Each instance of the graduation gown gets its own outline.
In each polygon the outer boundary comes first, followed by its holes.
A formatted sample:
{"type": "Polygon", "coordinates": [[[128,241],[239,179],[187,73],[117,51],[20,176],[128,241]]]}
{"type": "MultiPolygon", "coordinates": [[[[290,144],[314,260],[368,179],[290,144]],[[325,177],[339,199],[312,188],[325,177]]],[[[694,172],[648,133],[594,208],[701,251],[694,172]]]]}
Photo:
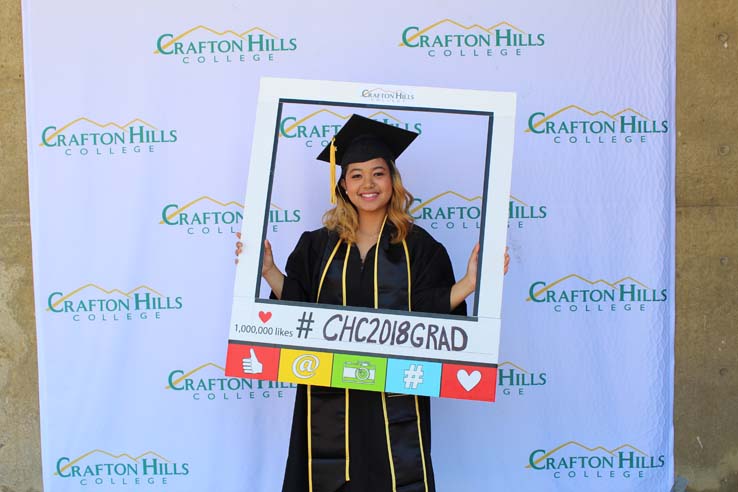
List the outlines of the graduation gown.
{"type": "MultiPolygon", "coordinates": [[[[308,474],[308,397],[312,405],[312,416],[325,417],[321,420],[313,418],[310,427],[313,464],[312,474],[313,492],[392,492],[393,477],[397,492],[435,492],[430,452],[430,401],[428,397],[395,396],[377,392],[301,386],[297,388],[289,450],[282,492],[310,492],[308,474]],[[345,426],[349,435],[349,482],[340,471],[345,466],[344,451],[345,426]],[[348,395],[350,413],[346,427],[341,408],[348,395]],[[386,421],[383,407],[389,400],[394,408],[386,421]],[[387,435],[390,439],[394,467],[390,468],[387,435]]],[[[376,245],[369,250],[363,264],[357,247],[343,242],[336,248],[339,237],[325,228],[303,233],[288,260],[282,294],[282,300],[316,302],[322,274],[333,252],[335,257],[329,264],[346,265],[346,305],[374,308],[374,264],[377,257],[379,308],[408,310],[406,253],[403,244],[390,244],[390,236],[394,228],[388,222],[378,243],[381,251],[375,252],[376,245]],[[403,271],[405,280],[397,281],[403,271]]],[[[406,239],[407,251],[410,260],[411,300],[412,311],[450,314],[450,290],[455,281],[450,260],[444,247],[419,226],[413,225],[406,239]]],[[[343,295],[340,275],[331,275],[331,265],[321,287],[320,303],[341,304],[343,295]]],[[[466,307],[463,302],[452,314],[466,314],[466,307]]]]}

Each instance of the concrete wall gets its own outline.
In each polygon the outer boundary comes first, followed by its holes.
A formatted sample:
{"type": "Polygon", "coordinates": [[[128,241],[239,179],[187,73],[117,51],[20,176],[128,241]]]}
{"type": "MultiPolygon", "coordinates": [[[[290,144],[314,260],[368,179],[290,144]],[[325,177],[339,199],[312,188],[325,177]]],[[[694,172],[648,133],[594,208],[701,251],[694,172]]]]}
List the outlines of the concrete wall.
{"type": "Polygon", "coordinates": [[[677,324],[675,386],[676,469],[678,474],[688,478],[691,491],[738,491],[738,173],[738,2],[734,0],[683,0],[678,4],[677,137],[677,324]]]}
{"type": "Polygon", "coordinates": [[[0,200],[0,492],[29,492],[42,490],[41,477],[36,340],[34,319],[29,215],[23,68],[20,1],[16,0],[0,0],[0,101],[0,200]]]}
{"type": "MultiPolygon", "coordinates": [[[[677,474],[688,478],[690,492],[738,492],[738,287],[738,82],[738,5],[735,0],[682,0],[678,6],[677,181],[677,312],[675,417],[677,474]]],[[[37,374],[28,201],[20,5],[19,0],[0,0],[0,115],[0,263],[0,492],[29,492],[41,490],[37,374]]]]}

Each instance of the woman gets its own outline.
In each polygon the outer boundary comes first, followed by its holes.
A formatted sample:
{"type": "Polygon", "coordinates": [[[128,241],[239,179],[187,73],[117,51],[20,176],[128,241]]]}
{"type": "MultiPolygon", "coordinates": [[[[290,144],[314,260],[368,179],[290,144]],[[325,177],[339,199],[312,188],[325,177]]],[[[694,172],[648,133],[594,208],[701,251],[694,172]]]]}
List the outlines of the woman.
{"type": "MultiPolygon", "coordinates": [[[[408,212],[414,199],[404,187],[394,161],[418,134],[353,115],[318,158],[330,162],[333,182],[335,178],[335,164],[341,165],[342,175],[332,191],[336,206],[324,214],[324,228],[303,234],[287,262],[285,275],[275,266],[269,241],[265,241],[262,275],[272,289],[272,296],[279,299],[328,304],[465,315],[465,300],[476,288],[478,245],[472,250],[465,277],[455,283],[450,260],[445,248],[413,222],[408,212]]],[[[430,454],[430,403],[427,397],[308,386],[300,386],[297,392],[283,492],[431,492],[435,490],[430,454]]]]}

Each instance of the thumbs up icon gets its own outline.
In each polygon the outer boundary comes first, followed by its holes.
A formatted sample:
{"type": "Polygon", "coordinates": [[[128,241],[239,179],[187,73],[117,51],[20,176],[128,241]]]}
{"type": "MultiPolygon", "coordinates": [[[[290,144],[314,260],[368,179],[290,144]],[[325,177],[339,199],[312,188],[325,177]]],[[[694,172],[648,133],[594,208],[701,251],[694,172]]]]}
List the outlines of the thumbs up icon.
{"type": "Polygon", "coordinates": [[[242,365],[243,363],[243,372],[246,374],[258,374],[262,373],[263,369],[263,365],[258,359],[253,348],[250,348],[250,356],[246,358],[243,358],[242,365]]]}

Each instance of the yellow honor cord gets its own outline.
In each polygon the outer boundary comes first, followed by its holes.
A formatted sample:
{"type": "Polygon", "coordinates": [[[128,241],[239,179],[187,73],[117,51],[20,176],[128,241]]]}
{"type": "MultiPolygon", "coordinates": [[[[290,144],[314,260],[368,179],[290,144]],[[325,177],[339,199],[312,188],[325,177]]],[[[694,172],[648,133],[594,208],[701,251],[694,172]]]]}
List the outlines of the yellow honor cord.
{"type": "Polygon", "coordinates": [[[330,145],[330,202],[335,205],[337,203],[337,199],[335,191],[336,185],[336,152],[337,148],[335,145],[335,138],[332,138],[330,145]]]}
{"type": "MultiPolygon", "coordinates": [[[[345,427],[344,431],[345,443],[345,480],[350,482],[350,456],[349,433],[349,389],[345,388],[345,417],[344,421],[345,427]]],[[[347,245],[342,272],[342,301],[343,307],[347,305],[346,273],[351,247],[351,243],[347,241],[347,245]]]]}
{"type": "Polygon", "coordinates": [[[307,384],[307,425],[308,455],[308,478],[309,492],[313,492],[313,484],[312,441],[312,431],[311,424],[312,426],[311,417],[312,412],[311,397],[311,385],[307,384]]]}
{"type": "Polygon", "coordinates": [[[402,242],[404,250],[406,259],[407,271],[407,278],[408,286],[407,290],[408,298],[408,311],[411,312],[412,310],[412,304],[411,297],[412,299],[411,288],[411,282],[412,284],[411,278],[411,274],[410,259],[408,247],[404,238],[402,242]]]}
{"type": "Polygon", "coordinates": [[[317,296],[315,303],[319,303],[320,296],[325,277],[332,261],[341,244],[342,244],[342,240],[339,240],[333,250],[328,260],[324,269],[319,283],[317,296]]]}
{"type": "Polygon", "coordinates": [[[346,279],[346,275],[348,262],[351,249],[351,243],[347,241],[347,247],[343,265],[342,274],[342,305],[345,306],[347,305],[347,298],[346,279]]]}
{"type": "Polygon", "coordinates": [[[381,239],[385,225],[387,220],[387,216],[385,215],[382,225],[380,229],[379,233],[375,247],[374,270],[374,308],[377,309],[379,308],[378,301],[378,253],[381,239]]]}
{"type": "Polygon", "coordinates": [[[349,390],[347,387],[345,390],[345,416],[344,423],[345,427],[344,431],[345,437],[345,478],[346,482],[350,482],[350,457],[349,434],[349,390]]]}

